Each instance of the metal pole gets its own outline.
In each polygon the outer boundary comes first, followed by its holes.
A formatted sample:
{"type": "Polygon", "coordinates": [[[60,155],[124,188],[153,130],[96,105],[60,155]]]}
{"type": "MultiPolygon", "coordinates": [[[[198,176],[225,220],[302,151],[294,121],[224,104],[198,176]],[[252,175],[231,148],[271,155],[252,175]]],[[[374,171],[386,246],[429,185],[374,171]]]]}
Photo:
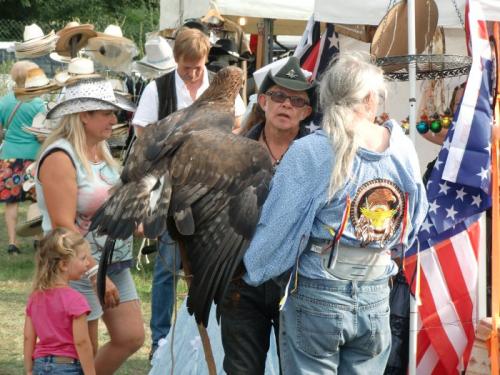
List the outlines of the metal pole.
{"type": "Polygon", "coordinates": [[[273,19],[266,18],[265,20],[264,18],[264,37],[263,35],[264,42],[263,61],[263,65],[266,65],[272,62],[273,52],[273,19]]]}
{"type": "MultiPolygon", "coordinates": [[[[417,337],[418,298],[419,300],[418,291],[419,286],[417,280],[417,283],[415,299],[411,298],[410,301],[410,329],[409,352],[409,366],[408,371],[409,375],[416,375],[416,369],[417,337]]],[[[409,120],[410,138],[415,145],[416,137],[416,61],[410,58],[410,61],[408,66],[409,78],[409,120]]],[[[415,0],[407,0],[408,28],[408,56],[416,56],[415,27],[415,0]]],[[[417,254],[417,267],[416,271],[418,276],[420,269],[419,254],[417,254]]]]}
{"type": "Polygon", "coordinates": [[[408,54],[410,57],[408,68],[409,76],[409,118],[410,138],[415,145],[416,137],[416,62],[411,58],[416,55],[415,28],[415,0],[407,0],[408,22],[408,54]]]}

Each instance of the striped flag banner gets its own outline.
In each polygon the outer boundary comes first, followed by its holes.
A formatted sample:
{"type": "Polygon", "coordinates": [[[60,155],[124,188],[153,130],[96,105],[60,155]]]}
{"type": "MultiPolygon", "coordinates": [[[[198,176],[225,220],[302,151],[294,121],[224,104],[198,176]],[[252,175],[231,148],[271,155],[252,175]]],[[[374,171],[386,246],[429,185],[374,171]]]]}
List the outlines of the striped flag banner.
{"type": "Polygon", "coordinates": [[[468,19],[473,62],[461,104],[454,115],[453,121],[427,184],[427,197],[429,201],[429,212],[419,232],[417,241],[405,254],[405,273],[413,293],[418,296],[421,303],[419,307],[420,327],[417,338],[417,374],[457,374],[466,369],[474,339],[476,320],[475,305],[477,292],[479,239],[479,214],[491,206],[490,190],[492,103],[492,57],[486,25],[479,0],[469,0],[468,19]],[[420,258],[420,288],[416,291],[415,279],[418,250],[420,258]]]}

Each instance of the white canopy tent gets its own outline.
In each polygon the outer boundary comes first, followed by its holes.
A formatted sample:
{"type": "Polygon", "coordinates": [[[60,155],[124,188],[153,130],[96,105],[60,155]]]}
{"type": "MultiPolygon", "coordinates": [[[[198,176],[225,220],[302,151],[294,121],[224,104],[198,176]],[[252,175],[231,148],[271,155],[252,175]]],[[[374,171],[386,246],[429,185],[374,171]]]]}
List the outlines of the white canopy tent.
{"type": "MultiPolygon", "coordinates": [[[[307,21],[312,13],[318,21],[337,23],[377,25],[388,10],[391,0],[352,0],[348,2],[341,0],[257,0],[250,1],[241,0],[160,0],[160,29],[174,28],[180,25],[184,19],[201,17],[206,14],[213,3],[222,15],[242,17],[261,18],[268,18],[278,20],[284,20],[307,21]]],[[[463,12],[466,0],[435,0],[439,11],[439,25],[447,27],[461,27],[454,4],[463,12]]],[[[500,20],[500,8],[497,0],[482,0],[483,7],[487,16],[492,20],[500,20]]]]}

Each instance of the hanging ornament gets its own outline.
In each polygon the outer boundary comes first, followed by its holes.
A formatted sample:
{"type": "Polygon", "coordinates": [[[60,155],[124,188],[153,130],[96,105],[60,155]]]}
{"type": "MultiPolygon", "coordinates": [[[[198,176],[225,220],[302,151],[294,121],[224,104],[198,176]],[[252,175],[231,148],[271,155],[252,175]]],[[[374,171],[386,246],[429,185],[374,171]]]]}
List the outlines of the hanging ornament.
{"type": "Polygon", "coordinates": [[[430,130],[434,133],[439,133],[442,129],[442,125],[440,120],[438,119],[436,119],[432,121],[430,125],[430,130]]]}
{"type": "Polygon", "coordinates": [[[442,127],[445,129],[448,129],[451,124],[452,120],[452,114],[450,109],[449,108],[445,110],[445,111],[441,118],[442,127]]]}
{"type": "Polygon", "coordinates": [[[441,131],[442,127],[439,114],[436,111],[431,117],[432,120],[431,121],[429,126],[430,130],[434,133],[438,133],[441,131]]]}
{"type": "Polygon", "coordinates": [[[409,133],[409,129],[410,127],[409,122],[409,118],[407,117],[406,119],[402,120],[401,125],[401,126],[405,133],[406,134],[408,135],[409,133]]]}
{"type": "Polygon", "coordinates": [[[421,119],[416,125],[417,130],[420,134],[424,134],[428,132],[429,130],[428,118],[426,115],[422,115],[421,118],[421,119]]]}

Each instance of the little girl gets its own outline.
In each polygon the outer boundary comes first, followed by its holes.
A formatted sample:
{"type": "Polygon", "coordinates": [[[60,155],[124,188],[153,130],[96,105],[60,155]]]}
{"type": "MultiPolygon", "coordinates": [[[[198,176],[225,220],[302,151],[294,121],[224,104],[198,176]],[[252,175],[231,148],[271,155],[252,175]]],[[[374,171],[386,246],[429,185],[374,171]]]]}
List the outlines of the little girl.
{"type": "Polygon", "coordinates": [[[24,331],[24,361],[27,375],[51,374],[55,375],[64,374],[74,374],[95,375],[92,347],[88,332],[87,318],[90,308],[85,298],[80,293],[69,287],[68,282],[72,280],[78,280],[85,274],[96,271],[93,269],[88,272],[90,248],[88,244],[81,235],[63,228],[57,228],[47,234],[41,242],[36,255],[36,269],[33,285],[33,291],[27,303],[24,331]]]}

